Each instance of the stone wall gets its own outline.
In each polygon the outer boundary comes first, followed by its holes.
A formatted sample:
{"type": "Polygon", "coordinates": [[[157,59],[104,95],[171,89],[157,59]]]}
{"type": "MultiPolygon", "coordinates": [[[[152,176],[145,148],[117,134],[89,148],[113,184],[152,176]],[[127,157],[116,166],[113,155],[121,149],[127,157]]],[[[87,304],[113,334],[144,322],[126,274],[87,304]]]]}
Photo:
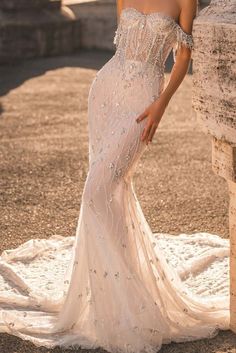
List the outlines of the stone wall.
{"type": "Polygon", "coordinates": [[[25,0],[1,0],[0,7],[0,64],[17,61],[20,59],[43,56],[70,53],[80,47],[80,28],[79,23],[74,17],[72,13],[66,8],[61,6],[61,1],[59,0],[25,0]]]}
{"type": "Polygon", "coordinates": [[[61,7],[61,0],[50,0],[52,1],[44,0],[30,0],[30,2],[27,0],[21,0],[15,1],[17,0],[1,0],[0,7],[1,9],[8,10],[18,11],[24,9],[24,10],[35,9],[50,8],[51,6],[59,8],[61,7]]]}
{"type": "Polygon", "coordinates": [[[80,35],[81,45],[84,48],[93,48],[110,50],[114,50],[113,40],[116,28],[117,23],[116,2],[113,0],[87,1],[83,1],[65,0],[64,3],[71,9],[75,16],[81,23],[81,31],[80,35]]]}

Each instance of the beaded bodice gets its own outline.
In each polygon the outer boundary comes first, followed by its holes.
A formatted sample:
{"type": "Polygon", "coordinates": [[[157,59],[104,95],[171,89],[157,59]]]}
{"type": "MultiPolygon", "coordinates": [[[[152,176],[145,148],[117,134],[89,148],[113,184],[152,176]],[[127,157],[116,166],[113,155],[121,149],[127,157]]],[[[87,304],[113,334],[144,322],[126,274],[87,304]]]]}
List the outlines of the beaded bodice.
{"type": "Polygon", "coordinates": [[[145,14],[131,7],[123,9],[121,12],[120,19],[114,38],[114,43],[116,46],[116,56],[124,60],[130,59],[163,67],[166,60],[172,48],[175,60],[176,51],[181,44],[192,49],[193,47],[193,39],[191,34],[187,34],[181,27],[172,17],[161,12],[156,12],[148,14],[145,14]]]}

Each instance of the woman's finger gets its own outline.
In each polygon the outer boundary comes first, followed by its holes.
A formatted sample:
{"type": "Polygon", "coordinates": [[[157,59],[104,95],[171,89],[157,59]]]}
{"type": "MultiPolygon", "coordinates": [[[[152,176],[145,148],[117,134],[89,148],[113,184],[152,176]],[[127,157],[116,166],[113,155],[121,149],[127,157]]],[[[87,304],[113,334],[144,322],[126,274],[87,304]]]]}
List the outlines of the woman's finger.
{"type": "Polygon", "coordinates": [[[156,124],[153,124],[151,127],[147,140],[149,142],[151,142],[155,133],[157,126],[156,124]]]}
{"type": "Polygon", "coordinates": [[[149,134],[150,129],[151,127],[150,123],[147,123],[144,129],[142,134],[141,139],[143,141],[146,139],[149,134]]]}
{"type": "Polygon", "coordinates": [[[147,111],[144,111],[143,113],[139,115],[136,119],[136,122],[139,122],[143,120],[147,117],[148,114],[147,111]]]}

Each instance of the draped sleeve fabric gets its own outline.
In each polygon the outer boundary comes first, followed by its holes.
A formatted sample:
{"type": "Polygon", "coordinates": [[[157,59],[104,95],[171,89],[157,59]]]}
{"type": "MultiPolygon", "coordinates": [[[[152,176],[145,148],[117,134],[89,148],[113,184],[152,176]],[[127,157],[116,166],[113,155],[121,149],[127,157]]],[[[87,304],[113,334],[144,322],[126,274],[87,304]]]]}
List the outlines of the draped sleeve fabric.
{"type": "Polygon", "coordinates": [[[175,63],[176,61],[177,53],[180,47],[184,46],[192,50],[194,49],[194,42],[192,34],[189,34],[184,31],[181,27],[180,25],[176,25],[176,36],[173,48],[173,58],[175,63]]]}

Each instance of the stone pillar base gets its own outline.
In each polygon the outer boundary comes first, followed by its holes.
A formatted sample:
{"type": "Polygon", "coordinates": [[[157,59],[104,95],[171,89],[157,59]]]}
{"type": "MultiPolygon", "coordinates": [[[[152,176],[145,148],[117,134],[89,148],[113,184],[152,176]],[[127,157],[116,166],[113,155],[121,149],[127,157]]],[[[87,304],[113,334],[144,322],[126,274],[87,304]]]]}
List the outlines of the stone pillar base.
{"type": "Polygon", "coordinates": [[[225,179],[233,182],[236,183],[236,144],[234,145],[228,143],[228,142],[212,137],[212,167],[214,172],[225,179]]]}
{"type": "Polygon", "coordinates": [[[225,179],[228,183],[229,193],[229,221],[230,243],[230,327],[232,331],[236,333],[236,145],[232,145],[225,141],[219,140],[213,136],[212,141],[212,167],[214,172],[225,179]]]}
{"type": "Polygon", "coordinates": [[[231,181],[228,181],[229,193],[230,202],[229,207],[229,218],[230,240],[230,249],[231,254],[230,259],[230,310],[231,314],[230,321],[230,327],[233,332],[236,333],[236,183],[231,181]]]}

